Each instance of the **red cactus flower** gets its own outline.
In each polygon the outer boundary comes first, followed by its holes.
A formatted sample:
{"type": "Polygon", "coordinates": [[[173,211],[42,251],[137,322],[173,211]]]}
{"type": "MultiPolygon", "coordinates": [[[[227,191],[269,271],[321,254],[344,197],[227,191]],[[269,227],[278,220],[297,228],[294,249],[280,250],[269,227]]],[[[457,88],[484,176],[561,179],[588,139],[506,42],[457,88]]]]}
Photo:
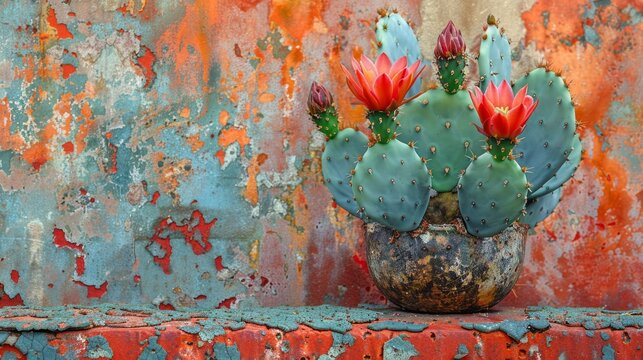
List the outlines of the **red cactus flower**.
{"type": "Polygon", "coordinates": [[[407,59],[404,55],[393,64],[384,52],[377,57],[375,64],[368,58],[363,55],[360,60],[352,59],[352,66],[355,73],[355,77],[350,73],[346,67],[342,65],[342,68],[345,73],[347,79],[347,83],[352,93],[371,111],[390,111],[397,108],[406,102],[404,99],[405,95],[417,79],[424,67],[418,71],[420,64],[419,60],[407,68],[407,59]]]}
{"type": "Polygon", "coordinates": [[[311,86],[307,103],[309,114],[313,115],[322,113],[329,107],[333,105],[333,98],[331,93],[323,86],[314,81],[311,86]]]}
{"type": "Polygon", "coordinates": [[[466,47],[465,43],[460,30],[457,29],[452,21],[450,21],[438,37],[438,40],[434,50],[435,57],[439,59],[447,59],[464,54],[466,47]]]}
{"type": "Polygon", "coordinates": [[[528,87],[526,86],[519,90],[515,97],[511,87],[507,81],[505,79],[497,88],[492,81],[484,94],[478,87],[469,92],[475,108],[480,118],[483,127],[476,126],[479,132],[489,137],[500,139],[514,139],[522,133],[527,121],[537,106],[538,101],[534,101],[532,97],[527,94],[528,87]]]}

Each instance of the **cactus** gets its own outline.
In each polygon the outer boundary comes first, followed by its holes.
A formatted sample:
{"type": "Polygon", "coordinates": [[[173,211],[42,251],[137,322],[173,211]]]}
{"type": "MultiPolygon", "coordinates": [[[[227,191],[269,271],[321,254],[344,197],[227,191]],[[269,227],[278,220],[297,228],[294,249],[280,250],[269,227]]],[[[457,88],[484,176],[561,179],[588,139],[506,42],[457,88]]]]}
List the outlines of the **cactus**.
{"type": "MultiPolygon", "coordinates": [[[[384,9],[380,9],[378,18],[375,29],[375,33],[377,44],[378,55],[383,53],[387,54],[391,61],[394,62],[403,57],[407,57],[409,64],[417,61],[424,62],[417,37],[413,30],[406,20],[395,11],[388,11],[384,9]]],[[[418,94],[421,88],[421,80],[418,80],[406,95],[410,98],[418,94]]]]}
{"type": "Polygon", "coordinates": [[[530,228],[534,228],[539,223],[551,214],[560,201],[562,192],[562,187],[558,187],[557,189],[542,196],[533,198],[528,200],[524,214],[520,217],[519,221],[524,224],[527,224],[530,228]]]}
{"type": "Polygon", "coordinates": [[[511,145],[510,141],[506,140],[500,141],[498,145],[491,139],[490,144],[490,151],[473,160],[458,183],[458,191],[459,207],[468,232],[474,236],[485,237],[494,235],[501,232],[515,221],[520,215],[525,205],[527,198],[527,180],[518,163],[508,157],[511,145]],[[502,152],[504,146],[506,151],[502,152]]]}
{"type": "Polygon", "coordinates": [[[559,188],[573,176],[580,164],[582,152],[582,144],[578,134],[576,134],[573,141],[571,153],[558,171],[538,190],[529,194],[529,199],[534,198],[541,197],[559,188]]]}
{"type": "Polygon", "coordinates": [[[529,95],[538,100],[540,104],[533,113],[532,119],[525,128],[521,140],[515,148],[514,153],[520,165],[528,168],[527,177],[532,186],[530,191],[535,192],[555,175],[570,154],[576,130],[576,124],[574,106],[568,89],[564,81],[554,73],[544,68],[537,68],[516,82],[513,88],[519,88],[529,85],[529,95]]]}
{"type": "Polygon", "coordinates": [[[498,28],[498,23],[493,15],[489,15],[487,19],[487,24],[484,28],[481,41],[478,59],[478,66],[480,77],[480,87],[482,91],[485,91],[491,81],[498,87],[503,80],[510,81],[512,68],[511,59],[511,50],[508,39],[506,37],[503,30],[498,28]]]}
{"type": "Polygon", "coordinates": [[[362,133],[349,128],[339,131],[339,124],[337,112],[333,103],[332,94],[325,88],[314,81],[310,90],[307,106],[309,114],[318,129],[327,136],[326,146],[322,154],[322,173],[324,182],[337,204],[353,215],[360,216],[358,206],[354,200],[352,189],[350,185],[350,176],[354,169],[357,161],[368,148],[368,138],[362,133]]]}
{"type": "Polygon", "coordinates": [[[428,160],[427,166],[432,176],[432,187],[439,192],[451,191],[457,185],[459,178],[474,157],[483,153],[484,136],[477,132],[472,123],[480,124],[478,116],[466,91],[459,91],[452,95],[441,89],[436,89],[428,91],[400,108],[399,120],[401,129],[398,138],[403,142],[414,143],[418,155],[428,160]]]}
{"type": "Polygon", "coordinates": [[[355,216],[360,216],[358,205],[354,200],[353,192],[350,183],[350,176],[358,160],[364,153],[368,147],[368,138],[362,133],[351,128],[347,128],[339,132],[335,137],[328,139],[325,149],[322,155],[322,172],[325,184],[331,193],[337,204],[355,216]]]}
{"type": "Polygon", "coordinates": [[[358,162],[352,180],[353,192],[357,201],[368,218],[400,231],[409,231],[418,227],[429,203],[430,179],[428,172],[423,162],[414,150],[410,146],[394,139],[386,143],[377,143],[367,150],[362,160],[358,162]]]}
{"type": "Polygon", "coordinates": [[[417,40],[410,26],[395,12],[381,11],[375,27],[379,55],[375,63],[365,56],[352,61],[354,76],[342,65],[349,89],[368,109],[367,115],[375,142],[369,147],[364,135],[351,129],[339,130],[331,95],[319,89],[311,90],[309,110],[320,130],[329,137],[322,161],[322,170],[326,182],[338,204],[366,220],[373,220],[399,231],[413,231],[423,222],[450,221],[461,215],[468,232],[474,236],[487,237],[497,235],[517,220],[533,226],[551,213],[560,199],[561,187],[574,173],[581,159],[581,143],[576,131],[574,106],[566,84],[559,76],[544,68],[535,69],[511,86],[511,51],[508,40],[494,17],[490,15],[485,26],[478,57],[480,84],[467,94],[465,88],[466,46],[459,30],[450,21],[439,36],[434,51],[437,75],[442,87],[417,95],[421,58],[417,40]],[[440,194],[430,203],[435,209],[428,208],[431,186],[440,194]],[[353,174],[348,184],[346,173],[353,174]]]}

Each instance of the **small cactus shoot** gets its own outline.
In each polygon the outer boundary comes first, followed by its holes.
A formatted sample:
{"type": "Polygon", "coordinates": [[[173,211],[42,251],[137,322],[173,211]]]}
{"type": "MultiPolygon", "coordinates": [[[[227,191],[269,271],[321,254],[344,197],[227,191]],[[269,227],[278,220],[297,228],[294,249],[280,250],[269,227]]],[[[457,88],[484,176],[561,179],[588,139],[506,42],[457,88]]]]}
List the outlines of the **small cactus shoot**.
{"type": "Polygon", "coordinates": [[[438,69],[438,77],[443,87],[447,93],[454,94],[465,87],[465,74],[464,69],[467,62],[465,55],[466,46],[460,30],[456,28],[453,22],[449,22],[438,38],[434,51],[438,69]]]}

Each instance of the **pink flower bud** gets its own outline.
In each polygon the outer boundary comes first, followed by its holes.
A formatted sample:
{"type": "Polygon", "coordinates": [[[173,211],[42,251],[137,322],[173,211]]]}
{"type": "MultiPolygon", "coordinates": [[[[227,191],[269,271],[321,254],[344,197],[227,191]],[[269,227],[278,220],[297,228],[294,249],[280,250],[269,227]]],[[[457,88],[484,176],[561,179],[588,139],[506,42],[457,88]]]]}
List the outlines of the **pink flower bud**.
{"type": "Polygon", "coordinates": [[[466,47],[460,30],[456,28],[452,21],[449,22],[442,32],[438,37],[438,40],[434,50],[434,54],[437,59],[447,59],[464,54],[466,47]]]}
{"type": "Polygon", "coordinates": [[[323,86],[314,81],[311,86],[311,87],[307,103],[309,114],[313,115],[322,113],[329,107],[333,105],[333,98],[331,93],[323,86]]]}

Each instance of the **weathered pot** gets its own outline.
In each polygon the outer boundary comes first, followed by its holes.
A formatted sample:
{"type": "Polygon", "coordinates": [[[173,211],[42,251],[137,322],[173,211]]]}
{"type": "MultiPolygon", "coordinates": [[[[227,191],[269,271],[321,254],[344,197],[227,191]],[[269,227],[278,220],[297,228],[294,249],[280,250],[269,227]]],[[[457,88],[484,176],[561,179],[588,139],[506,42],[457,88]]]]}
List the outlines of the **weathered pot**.
{"type": "Polygon", "coordinates": [[[477,238],[468,234],[462,225],[426,225],[420,230],[408,233],[400,233],[375,223],[365,224],[366,230],[367,260],[371,275],[376,285],[389,301],[409,311],[434,313],[452,313],[475,312],[491,308],[500,301],[511,291],[521,272],[526,238],[528,230],[526,226],[515,224],[494,237],[484,238],[477,238]]]}

